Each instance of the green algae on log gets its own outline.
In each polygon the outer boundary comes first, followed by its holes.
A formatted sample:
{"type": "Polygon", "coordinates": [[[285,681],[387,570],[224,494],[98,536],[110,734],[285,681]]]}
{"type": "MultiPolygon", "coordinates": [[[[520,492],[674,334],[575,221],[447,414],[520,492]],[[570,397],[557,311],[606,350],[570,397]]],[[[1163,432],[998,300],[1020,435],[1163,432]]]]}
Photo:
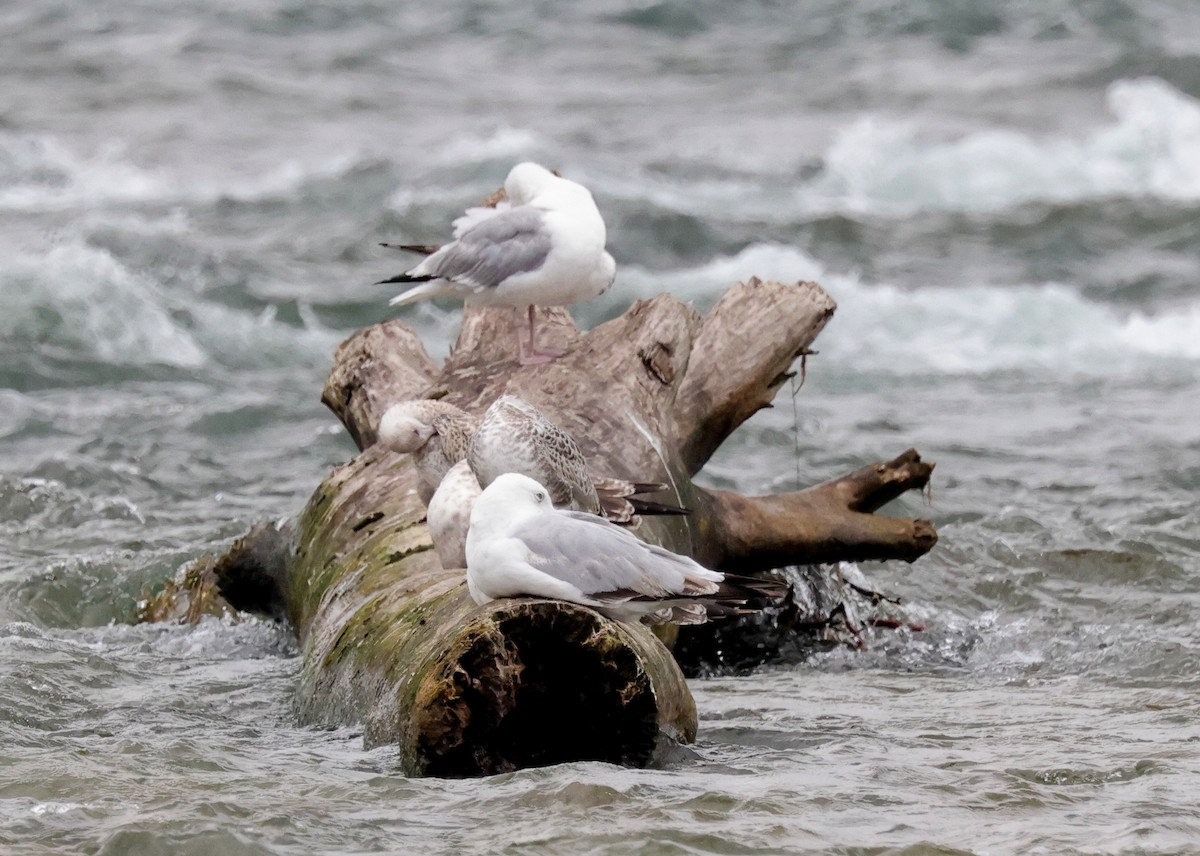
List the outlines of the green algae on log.
{"type": "Polygon", "coordinates": [[[664,500],[696,509],[690,517],[645,518],[637,533],[647,541],[700,557],[720,557],[728,571],[818,560],[894,557],[912,561],[937,540],[927,521],[879,519],[869,513],[904,490],[924,486],[933,467],[912,452],[806,492],[754,499],[700,489],[690,478],[736,427],[771,401],[834,311],[834,303],[817,284],[750,281],[734,285],[704,317],[667,294],[636,303],[623,315],[582,334],[563,309],[540,309],[542,343],[568,352],[546,366],[519,366],[511,346],[525,319],[509,310],[466,308],[457,342],[443,367],[434,367],[413,331],[397,320],[371,326],[341,344],[322,397],[363,451],[321,485],[301,518],[288,602],[305,653],[298,706],[305,721],[331,724],[362,721],[368,743],[397,742],[406,771],[461,776],[575,759],[645,764],[660,733],[689,742],[697,729],[694,703],[673,657],[646,627],[620,625],[576,605],[523,599],[475,605],[465,593],[464,572],[441,569],[431,548],[410,461],[375,444],[377,422],[391,402],[408,398],[440,398],[477,415],[504,391],[530,400],[573,435],[595,471],[672,485],[664,500]],[[813,519],[800,527],[795,508],[813,519]],[[732,509],[746,521],[722,519],[732,509]]]}
{"type": "Polygon", "coordinates": [[[466,594],[463,570],[441,568],[431,547],[409,460],[375,446],[335,471],[314,497],[298,523],[301,537],[292,567],[291,618],[300,635],[305,656],[297,699],[303,721],[331,725],[363,721],[367,744],[397,743],[403,768],[413,775],[461,776],[493,773],[570,760],[598,760],[638,766],[648,763],[661,733],[685,743],[695,738],[695,707],[675,660],[646,627],[621,625],[575,604],[515,598],[478,607],[466,594]]]}
{"type": "MultiPolygon", "coordinates": [[[[803,491],[771,497],[746,497],[696,486],[691,479],[732,431],[771,401],[835,310],[833,300],[817,284],[750,281],[734,285],[704,317],[667,294],[635,303],[625,314],[583,334],[562,309],[539,309],[541,343],[568,351],[550,365],[519,366],[511,345],[524,326],[524,314],[502,309],[466,308],[457,342],[443,367],[434,366],[415,332],[396,319],[366,328],[341,344],[321,398],[339,418],[362,452],[321,483],[298,520],[294,551],[276,594],[298,634],[303,655],[296,705],[303,722],[328,725],[363,723],[368,744],[396,743],[405,772],[421,775],[475,775],[585,758],[643,766],[664,736],[686,743],[695,738],[696,710],[683,676],[668,649],[646,627],[618,624],[575,604],[515,598],[476,606],[467,595],[463,569],[442,569],[431,546],[411,461],[376,444],[377,423],[389,404],[406,398],[441,398],[477,415],[504,391],[523,396],[572,434],[596,472],[671,485],[658,499],[694,509],[689,517],[645,517],[638,537],[726,570],[752,573],[787,564],[896,558],[911,562],[934,546],[936,534],[928,521],[877,517],[872,512],[904,491],[925,487],[934,466],[912,451],[803,491]]],[[[273,570],[256,578],[279,579],[273,570]]]]}

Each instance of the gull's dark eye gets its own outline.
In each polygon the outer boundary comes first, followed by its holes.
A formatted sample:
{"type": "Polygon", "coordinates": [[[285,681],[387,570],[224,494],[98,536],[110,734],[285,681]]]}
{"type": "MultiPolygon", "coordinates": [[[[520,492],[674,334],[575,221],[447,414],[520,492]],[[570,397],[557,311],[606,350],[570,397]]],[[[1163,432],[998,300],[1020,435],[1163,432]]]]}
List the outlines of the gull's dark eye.
{"type": "Polygon", "coordinates": [[[545,496],[544,492],[539,491],[535,493],[535,501],[539,503],[545,501],[545,496]]]}

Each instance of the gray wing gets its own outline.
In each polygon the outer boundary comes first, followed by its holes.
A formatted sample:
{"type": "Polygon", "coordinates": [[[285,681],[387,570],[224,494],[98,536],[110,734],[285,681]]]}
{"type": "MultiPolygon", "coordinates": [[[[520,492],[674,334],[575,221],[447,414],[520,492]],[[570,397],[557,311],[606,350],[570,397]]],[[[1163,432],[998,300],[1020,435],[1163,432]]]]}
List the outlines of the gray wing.
{"type": "Polygon", "coordinates": [[[703,577],[708,571],[690,559],[641,541],[627,531],[604,519],[587,513],[555,510],[532,518],[514,530],[511,535],[524,542],[530,553],[529,563],[544,572],[573,585],[597,600],[628,600],[636,598],[667,598],[680,595],[708,594],[718,591],[718,583],[703,577]]]}
{"type": "Polygon", "coordinates": [[[601,504],[583,453],[571,436],[530,404],[524,403],[527,410],[523,409],[530,422],[534,437],[534,445],[550,472],[552,484],[546,482],[556,506],[569,506],[598,515],[602,513],[601,504]]]}
{"type": "Polygon", "coordinates": [[[457,240],[443,247],[412,270],[409,274],[448,280],[482,290],[495,288],[512,276],[534,270],[541,266],[551,250],[552,237],[544,227],[543,212],[530,206],[519,206],[497,212],[494,216],[483,219],[466,229],[457,240]]]}
{"type": "Polygon", "coordinates": [[[432,424],[440,440],[442,451],[448,461],[453,464],[466,459],[470,440],[477,427],[477,423],[474,418],[464,413],[455,413],[451,412],[435,417],[432,424]]]}

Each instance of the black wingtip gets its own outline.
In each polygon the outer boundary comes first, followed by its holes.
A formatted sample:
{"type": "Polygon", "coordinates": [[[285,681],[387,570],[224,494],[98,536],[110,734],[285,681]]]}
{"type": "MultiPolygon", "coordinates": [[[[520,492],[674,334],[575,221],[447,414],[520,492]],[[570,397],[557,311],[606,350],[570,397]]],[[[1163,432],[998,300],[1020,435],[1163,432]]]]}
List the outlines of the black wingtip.
{"type": "Polygon", "coordinates": [[[646,515],[688,515],[692,513],[691,509],[645,500],[638,497],[630,497],[626,500],[636,513],[646,515]]]}
{"type": "Polygon", "coordinates": [[[387,242],[380,242],[379,246],[390,249],[414,253],[421,255],[429,255],[440,249],[439,245],[398,244],[387,242]]]}
{"type": "Polygon", "coordinates": [[[377,285],[403,283],[424,282],[434,279],[435,277],[431,275],[413,276],[406,273],[394,277],[376,282],[377,285]]]}

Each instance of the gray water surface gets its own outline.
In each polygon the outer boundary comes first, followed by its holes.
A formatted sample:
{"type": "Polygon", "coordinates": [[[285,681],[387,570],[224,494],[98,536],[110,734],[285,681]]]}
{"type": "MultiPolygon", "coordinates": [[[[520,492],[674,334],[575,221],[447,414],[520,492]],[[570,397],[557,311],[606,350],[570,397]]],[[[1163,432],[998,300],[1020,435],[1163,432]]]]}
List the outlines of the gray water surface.
{"type": "MultiPolygon", "coordinates": [[[[116,3],[16,1],[0,10],[0,681],[0,850],[12,854],[709,853],[1199,853],[1200,557],[1200,12],[1192,3],[928,2],[486,4],[116,3]],[[933,518],[942,540],[919,562],[861,566],[874,587],[898,596],[925,632],[866,630],[864,649],[806,650],[750,673],[692,680],[701,728],[697,746],[648,771],[576,763],[472,781],[407,780],[387,748],[365,751],[358,731],[300,729],[291,711],[298,655],[288,630],[262,621],[131,627],[134,602],[203,551],[219,549],[253,522],[293,515],[353,444],[317,399],[338,341],[391,314],[378,281],[404,264],[377,240],[435,241],[521,159],[536,159],[593,188],[620,268],[612,292],[572,311],[588,327],[661,290],[704,308],[738,278],[818,279],[840,303],[793,405],[791,389],[726,442],[701,479],[751,494],[795,489],[915,447],[937,464],[931,499],[902,497],[886,513],[933,518]]],[[[404,308],[436,356],[445,355],[460,318],[453,302],[404,308]]]]}

